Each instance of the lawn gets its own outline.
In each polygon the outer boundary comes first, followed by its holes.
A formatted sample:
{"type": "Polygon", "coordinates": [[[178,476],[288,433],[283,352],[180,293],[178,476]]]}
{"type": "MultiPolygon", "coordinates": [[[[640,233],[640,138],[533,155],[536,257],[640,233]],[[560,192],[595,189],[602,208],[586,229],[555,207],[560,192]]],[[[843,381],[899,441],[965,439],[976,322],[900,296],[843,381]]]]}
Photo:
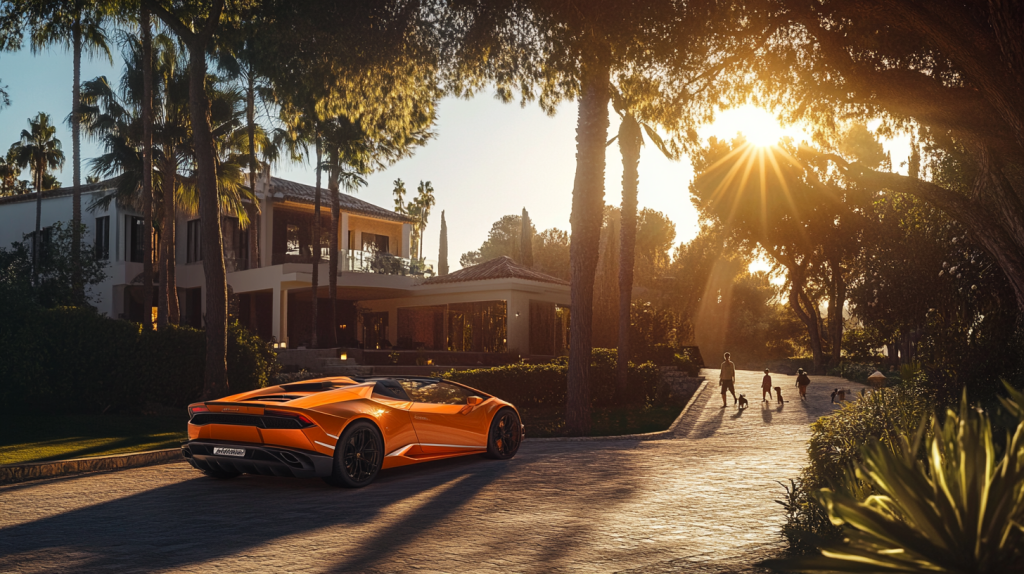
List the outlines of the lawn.
{"type": "Polygon", "coordinates": [[[181,440],[186,438],[187,417],[99,415],[80,415],[76,416],[11,416],[0,418],[0,464],[9,464],[92,457],[179,447],[181,440]]]}

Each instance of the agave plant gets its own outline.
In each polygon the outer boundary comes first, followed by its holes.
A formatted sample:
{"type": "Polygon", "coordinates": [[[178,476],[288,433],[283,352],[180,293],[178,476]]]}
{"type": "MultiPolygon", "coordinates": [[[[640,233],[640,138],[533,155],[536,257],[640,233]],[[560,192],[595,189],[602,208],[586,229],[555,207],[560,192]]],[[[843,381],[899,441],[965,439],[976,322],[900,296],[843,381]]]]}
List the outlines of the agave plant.
{"type": "MultiPolygon", "coordinates": [[[[861,463],[856,466],[853,476],[835,489],[821,489],[814,494],[834,524],[843,526],[845,541],[821,547],[821,555],[769,562],[765,565],[790,571],[974,573],[997,573],[1020,572],[1024,563],[1024,420],[1016,428],[999,455],[992,434],[992,425],[985,414],[970,407],[964,396],[958,413],[949,409],[942,423],[935,417],[920,426],[914,437],[903,436],[894,449],[877,441],[864,447],[861,463]]],[[[1019,392],[1003,404],[1013,405],[1020,414],[1019,392]]]]}

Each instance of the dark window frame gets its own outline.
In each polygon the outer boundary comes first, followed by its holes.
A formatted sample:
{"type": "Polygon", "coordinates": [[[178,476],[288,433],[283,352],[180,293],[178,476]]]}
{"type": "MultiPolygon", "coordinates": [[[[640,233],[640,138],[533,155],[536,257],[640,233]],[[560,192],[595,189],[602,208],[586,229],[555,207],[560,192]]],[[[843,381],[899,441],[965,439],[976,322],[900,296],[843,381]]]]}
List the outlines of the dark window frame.
{"type": "Polygon", "coordinates": [[[110,260],[110,216],[102,216],[95,218],[94,252],[96,260],[110,260]]]}

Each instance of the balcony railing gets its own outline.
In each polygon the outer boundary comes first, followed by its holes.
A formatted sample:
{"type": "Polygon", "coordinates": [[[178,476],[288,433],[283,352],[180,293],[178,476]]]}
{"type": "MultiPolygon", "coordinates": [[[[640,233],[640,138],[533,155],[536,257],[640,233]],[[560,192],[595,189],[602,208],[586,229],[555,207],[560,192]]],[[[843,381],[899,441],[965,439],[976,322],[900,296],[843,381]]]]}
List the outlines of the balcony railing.
{"type": "MultiPolygon", "coordinates": [[[[423,259],[423,260],[403,258],[388,253],[376,251],[346,250],[339,250],[339,272],[368,273],[421,277],[432,277],[436,272],[436,261],[423,259]]],[[[295,263],[312,264],[312,258],[309,254],[286,253],[282,254],[278,253],[273,256],[275,264],[286,263],[295,263]]],[[[329,261],[329,250],[325,247],[321,252],[321,264],[329,261]]]]}

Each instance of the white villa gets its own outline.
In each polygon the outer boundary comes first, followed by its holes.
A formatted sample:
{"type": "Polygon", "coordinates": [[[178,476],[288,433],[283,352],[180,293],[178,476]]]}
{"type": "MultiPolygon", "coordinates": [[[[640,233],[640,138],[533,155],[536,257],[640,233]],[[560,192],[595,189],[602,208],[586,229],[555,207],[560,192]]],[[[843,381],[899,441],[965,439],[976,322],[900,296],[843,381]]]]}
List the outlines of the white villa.
{"type": "MultiPolygon", "coordinates": [[[[410,258],[411,218],[341,193],[340,252],[337,317],[330,317],[327,237],[331,226],[329,190],[324,189],[321,209],[322,253],[317,294],[319,307],[318,340],[330,341],[331,329],[337,329],[339,344],[344,347],[549,356],[562,354],[567,346],[569,283],[521,266],[505,256],[443,276],[435,276],[430,264],[410,258]]],[[[265,339],[287,344],[290,349],[308,344],[311,328],[313,187],[268,176],[256,182],[260,214],[255,220],[260,256],[255,261],[250,248],[250,232],[241,230],[235,217],[223,217],[224,253],[233,311],[241,322],[265,339]]],[[[109,261],[106,281],[93,288],[91,301],[102,313],[114,318],[142,321],[143,221],[139,213],[112,202],[108,209],[88,210],[95,199],[113,192],[113,180],[82,186],[83,218],[95,256],[109,261]]],[[[176,233],[177,286],[182,323],[202,327],[205,299],[199,219],[178,215],[176,233]]],[[[36,193],[0,198],[0,246],[6,247],[34,230],[36,193]]],[[[43,192],[42,228],[70,220],[73,212],[70,187],[43,192]]]]}

